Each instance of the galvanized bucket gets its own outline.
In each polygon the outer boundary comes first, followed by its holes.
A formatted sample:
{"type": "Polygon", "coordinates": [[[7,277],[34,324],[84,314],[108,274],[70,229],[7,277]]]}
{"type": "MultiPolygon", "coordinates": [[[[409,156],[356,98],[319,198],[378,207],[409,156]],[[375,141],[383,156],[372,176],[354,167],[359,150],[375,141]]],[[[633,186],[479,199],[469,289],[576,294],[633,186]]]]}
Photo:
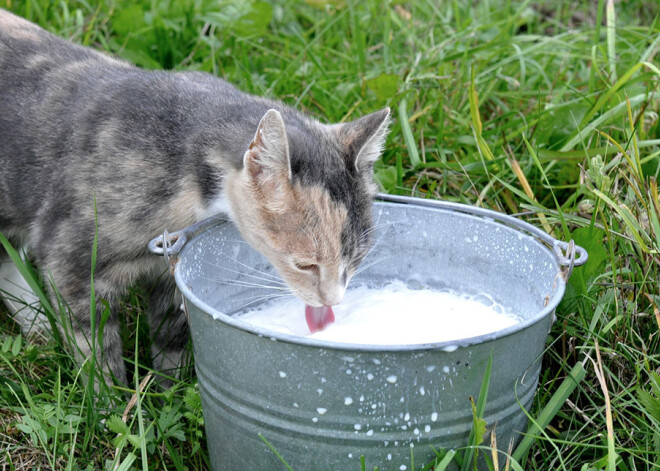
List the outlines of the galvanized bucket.
{"type": "MultiPolygon", "coordinates": [[[[586,251],[569,243],[557,241],[533,226],[500,213],[459,204],[383,195],[374,205],[377,244],[363,265],[369,266],[350,282],[381,286],[396,278],[410,285],[452,289],[469,293],[485,292],[524,320],[518,325],[487,335],[437,344],[389,346],[332,343],[276,333],[253,326],[232,316],[250,300],[257,302],[272,291],[254,286],[255,273],[276,274],[266,259],[243,242],[235,226],[219,219],[164,237],[174,243],[167,251],[188,312],[212,466],[217,471],[286,469],[283,460],[295,471],[360,470],[363,456],[367,470],[417,470],[435,458],[434,448],[452,449],[466,445],[473,421],[470,397],[477,399],[487,364],[493,358],[485,417],[489,430],[496,425],[497,444],[503,451],[526,430],[528,409],[536,391],[542,355],[555,308],[561,300],[571,268],[587,261],[586,251]]],[[[152,240],[151,250],[162,253],[162,238],[152,240]]]]}

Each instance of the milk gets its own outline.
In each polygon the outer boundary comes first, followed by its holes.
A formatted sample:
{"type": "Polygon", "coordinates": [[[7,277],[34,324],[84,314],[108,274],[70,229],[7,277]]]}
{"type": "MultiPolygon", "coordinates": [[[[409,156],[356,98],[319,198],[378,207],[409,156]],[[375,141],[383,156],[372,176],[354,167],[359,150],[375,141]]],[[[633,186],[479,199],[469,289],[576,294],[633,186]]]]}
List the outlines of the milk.
{"type": "Polygon", "coordinates": [[[305,319],[305,306],[303,302],[293,298],[267,303],[254,310],[241,314],[238,318],[257,326],[281,333],[334,342],[380,345],[401,345],[433,343],[458,340],[494,332],[517,324],[521,319],[509,313],[487,295],[468,296],[451,291],[418,290],[408,288],[403,282],[394,281],[379,289],[361,286],[347,290],[343,302],[333,307],[336,321],[324,330],[310,335],[305,319]]]}

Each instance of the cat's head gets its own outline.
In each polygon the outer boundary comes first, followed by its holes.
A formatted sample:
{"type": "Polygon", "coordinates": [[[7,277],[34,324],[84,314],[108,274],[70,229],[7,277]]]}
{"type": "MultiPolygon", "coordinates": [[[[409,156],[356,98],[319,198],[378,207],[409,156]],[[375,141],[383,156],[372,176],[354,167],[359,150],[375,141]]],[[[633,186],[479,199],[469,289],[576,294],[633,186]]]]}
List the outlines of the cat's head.
{"type": "Polygon", "coordinates": [[[372,225],[372,201],[377,189],[373,177],[373,164],[380,156],[387,133],[390,112],[387,108],[346,124],[324,125],[294,116],[286,127],[280,111],[271,109],[262,117],[253,139],[245,153],[242,169],[237,176],[229,181],[228,195],[233,217],[245,239],[270,260],[295,295],[311,306],[334,305],[341,302],[348,282],[369,250],[372,225]]]}

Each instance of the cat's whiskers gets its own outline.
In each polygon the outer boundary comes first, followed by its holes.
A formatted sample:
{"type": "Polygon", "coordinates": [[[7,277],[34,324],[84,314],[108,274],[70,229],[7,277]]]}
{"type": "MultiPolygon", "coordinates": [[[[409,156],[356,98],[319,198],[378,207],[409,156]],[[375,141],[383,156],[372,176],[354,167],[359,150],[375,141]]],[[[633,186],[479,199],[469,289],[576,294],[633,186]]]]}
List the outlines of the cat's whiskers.
{"type": "Polygon", "coordinates": [[[203,277],[201,278],[219,285],[232,286],[239,286],[243,287],[252,288],[268,289],[276,291],[288,291],[288,288],[284,286],[277,286],[255,283],[243,280],[226,279],[203,277]]]}
{"type": "MultiPolygon", "coordinates": [[[[387,229],[385,229],[377,240],[369,249],[367,253],[363,258],[363,262],[369,257],[375,248],[381,241],[387,232],[387,229]]],[[[384,226],[389,226],[391,227],[393,223],[388,223],[383,225],[384,226]]],[[[365,231],[364,230],[363,234],[370,230],[369,229],[365,231]]]]}
{"type": "Polygon", "coordinates": [[[389,223],[376,224],[365,230],[357,237],[357,242],[362,242],[366,240],[368,236],[372,234],[374,232],[384,227],[392,226],[395,222],[387,222],[389,223]]]}
{"type": "Polygon", "coordinates": [[[249,246],[249,244],[247,241],[240,239],[223,239],[223,242],[238,243],[245,244],[249,246]]]}
{"type": "Polygon", "coordinates": [[[291,294],[270,294],[272,295],[256,296],[251,298],[247,298],[249,301],[236,308],[235,311],[243,311],[249,306],[256,304],[260,305],[265,303],[279,299],[291,298],[289,302],[285,304],[285,306],[293,302],[297,299],[291,294]]]}
{"type": "Polygon", "coordinates": [[[353,275],[353,277],[354,277],[377,264],[381,263],[394,257],[394,255],[388,255],[390,256],[385,256],[375,260],[370,261],[370,263],[366,264],[362,263],[358,269],[357,269],[353,275]]]}
{"type": "Polygon", "coordinates": [[[273,275],[249,266],[237,260],[224,253],[220,253],[242,267],[258,273],[262,275],[261,277],[254,274],[248,273],[241,271],[236,270],[232,270],[223,266],[215,264],[211,262],[205,260],[204,263],[206,263],[217,268],[220,268],[234,273],[243,275],[248,276],[266,281],[272,281],[278,284],[284,284],[284,283],[279,276],[273,275]]]}
{"type": "MultiPolygon", "coordinates": [[[[234,258],[229,256],[228,254],[222,253],[222,255],[228,258],[234,262],[242,267],[262,275],[279,283],[282,283],[280,276],[270,274],[245,264],[234,258]]],[[[257,275],[252,275],[255,276],[257,275]]]]}
{"type": "Polygon", "coordinates": [[[292,298],[292,300],[296,298],[290,293],[284,293],[286,294],[278,293],[272,293],[268,294],[264,294],[244,297],[242,300],[247,301],[251,304],[256,302],[267,301],[278,299],[292,298]]]}
{"type": "MultiPolygon", "coordinates": [[[[225,267],[215,267],[220,269],[240,276],[234,279],[237,281],[241,281],[245,283],[253,283],[260,286],[269,286],[275,288],[282,288],[287,287],[285,283],[278,281],[260,277],[255,275],[250,275],[249,273],[245,273],[225,267]],[[240,279],[241,276],[250,277],[248,280],[240,279]]],[[[230,281],[230,277],[224,280],[226,281],[230,281]]],[[[219,275],[220,278],[223,275],[219,275]]]]}

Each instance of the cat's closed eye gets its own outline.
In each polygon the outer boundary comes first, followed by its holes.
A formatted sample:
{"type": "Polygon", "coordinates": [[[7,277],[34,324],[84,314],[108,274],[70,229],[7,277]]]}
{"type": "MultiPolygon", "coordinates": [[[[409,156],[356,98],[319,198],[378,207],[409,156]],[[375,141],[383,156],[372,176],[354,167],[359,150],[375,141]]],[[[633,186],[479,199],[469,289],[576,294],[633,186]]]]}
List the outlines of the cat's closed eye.
{"type": "Polygon", "coordinates": [[[313,272],[317,273],[319,269],[319,268],[318,264],[306,262],[294,262],[294,265],[298,270],[306,272],[313,272]]]}

